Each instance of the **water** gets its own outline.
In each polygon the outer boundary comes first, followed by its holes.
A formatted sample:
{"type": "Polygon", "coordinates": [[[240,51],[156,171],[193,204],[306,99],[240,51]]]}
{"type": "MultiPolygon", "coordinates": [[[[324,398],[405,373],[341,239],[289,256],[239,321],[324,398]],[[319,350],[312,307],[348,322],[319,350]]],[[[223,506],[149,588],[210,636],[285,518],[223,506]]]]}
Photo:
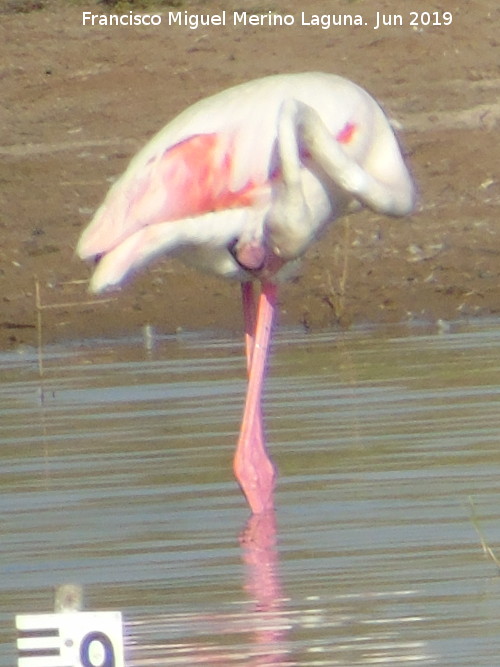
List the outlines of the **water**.
{"type": "Polygon", "coordinates": [[[482,551],[480,534],[500,559],[500,322],[486,321],[437,330],[397,328],[308,335],[288,330],[277,335],[267,389],[266,407],[269,444],[280,471],[276,516],[248,522],[248,512],[232,476],[231,464],[245,388],[241,341],[204,334],[140,341],[97,342],[45,348],[41,380],[36,351],[28,349],[0,354],[0,666],[16,665],[14,614],[51,612],[55,586],[68,582],[83,584],[87,610],[121,609],[125,622],[127,666],[283,666],[405,664],[496,667],[500,654],[500,579],[497,565],[482,551]]]}

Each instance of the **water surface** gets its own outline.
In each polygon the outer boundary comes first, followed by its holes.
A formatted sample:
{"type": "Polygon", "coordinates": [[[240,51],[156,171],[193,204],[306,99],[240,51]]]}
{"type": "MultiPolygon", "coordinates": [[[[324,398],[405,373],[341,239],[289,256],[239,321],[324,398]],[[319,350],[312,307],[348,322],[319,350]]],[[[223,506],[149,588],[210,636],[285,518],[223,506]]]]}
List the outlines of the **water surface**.
{"type": "Polygon", "coordinates": [[[310,334],[289,330],[277,335],[266,394],[268,441],[280,473],[276,516],[247,523],[248,512],[232,475],[231,465],[245,390],[245,372],[240,340],[205,333],[149,340],[100,341],[45,348],[41,378],[36,350],[26,349],[0,354],[0,510],[2,533],[0,552],[0,666],[16,665],[14,615],[52,611],[54,587],[70,581],[84,585],[86,609],[121,609],[125,620],[127,665],[284,666],[402,664],[496,666],[500,655],[500,579],[496,565],[483,553],[476,527],[500,558],[500,322],[486,321],[435,329],[420,327],[310,334]]]}

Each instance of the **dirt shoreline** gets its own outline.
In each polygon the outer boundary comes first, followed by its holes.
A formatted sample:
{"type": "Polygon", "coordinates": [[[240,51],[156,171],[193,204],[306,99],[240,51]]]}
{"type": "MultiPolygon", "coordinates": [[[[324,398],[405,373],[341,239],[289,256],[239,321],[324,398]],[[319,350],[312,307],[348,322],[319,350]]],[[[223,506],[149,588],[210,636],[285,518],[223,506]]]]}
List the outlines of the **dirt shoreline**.
{"type": "MultiPolygon", "coordinates": [[[[83,27],[82,10],[103,11],[102,6],[75,5],[58,0],[32,4],[1,0],[0,42],[2,93],[0,104],[0,232],[0,349],[37,344],[37,283],[42,314],[44,342],[135,334],[147,323],[163,334],[182,329],[240,329],[238,286],[202,275],[170,259],[149,268],[119,292],[95,301],[85,290],[90,269],[73,256],[78,237],[115,176],[123,171],[134,152],[156,131],[189,104],[209,94],[248,79],[279,72],[322,70],[345,75],[369,89],[396,121],[420,192],[416,213],[403,221],[384,218],[367,211],[337,223],[307,255],[300,276],[281,290],[281,322],[315,329],[367,322],[435,321],[497,315],[500,310],[500,253],[498,141],[500,121],[499,10],[491,0],[476,0],[454,9],[452,26],[361,28],[248,27],[218,26],[195,30],[185,27],[83,27]]],[[[341,2],[339,12],[397,13],[400,2],[341,2]]],[[[235,7],[225,2],[185,3],[181,11],[212,13],[235,7]]],[[[275,1],[272,9],[300,15],[301,3],[275,1]]],[[[331,13],[331,2],[311,2],[308,12],[331,13]]]]}

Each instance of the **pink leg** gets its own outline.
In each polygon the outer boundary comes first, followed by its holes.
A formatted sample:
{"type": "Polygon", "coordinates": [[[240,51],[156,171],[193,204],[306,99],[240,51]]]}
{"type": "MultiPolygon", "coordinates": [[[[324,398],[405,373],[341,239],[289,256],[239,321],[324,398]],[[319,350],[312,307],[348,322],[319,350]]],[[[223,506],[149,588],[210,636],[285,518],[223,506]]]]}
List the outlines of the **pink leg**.
{"type": "Polygon", "coordinates": [[[257,313],[256,312],[256,306],[254,296],[253,282],[249,281],[241,284],[242,300],[242,306],[244,319],[245,335],[245,344],[248,374],[250,374],[252,356],[253,352],[257,313]]]}
{"type": "MultiPolygon", "coordinates": [[[[243,313],[244,317],[245,337],[245,346],[247,365],[247,371],[249,378],[250,375],[255,339],[257,316],[256,304],[254,294],[254,283],[250,281],[241,284],[243,313]]],[[[259,441],[258,449],[265,449],[262,413],[261,405],[257,405],[255,422],[253,426],[253,437],[259,441]]]]}
{"type": "Polygon", "coordinates": [[[243,306],[245,321],[247,360],[249,374],[248,387],[243,418],[234,463],[234,472],[253,513],[258,514],[274,508],[273,494],[276,470],[268,455],[264,439],[261,406],[263,384],[271,334],[272,323],[276,300],[277,287],[266,282],[262,287],[259,303],[257,321],[255,326],[255,309],[252,286],[247,284],[242,285],[243,306]]]}

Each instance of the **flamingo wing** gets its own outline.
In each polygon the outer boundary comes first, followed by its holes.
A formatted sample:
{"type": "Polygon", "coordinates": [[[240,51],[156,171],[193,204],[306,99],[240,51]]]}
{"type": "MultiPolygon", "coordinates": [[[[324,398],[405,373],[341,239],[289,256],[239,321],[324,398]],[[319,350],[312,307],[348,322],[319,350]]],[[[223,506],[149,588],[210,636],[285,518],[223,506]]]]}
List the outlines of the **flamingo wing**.
{"type": "Polygon", "coordinates": [[[266,105],[266,114],[256,113],[261,97],[249,96],[249,100],[243,100],[231,90],[199,102],[188,109],[156,135],[132,160],[127,170],[113,186],[79,241],[77,252],[83,258],[99,256],[109,251],[142,227],[175,220],[179,220],[229,208],[252,205],[268,179],[276,137],[275,127],[279,106],[275,104],[273,109],[266,105]]]}
{"type": "MultiPolygon", "coordinates": [[[[199,102],[182,113],[157,134],[135,157],[122,177],[116,182],[80,239],[76,252],[83,258],[100,257],[100,262],[91,284],[93,290],[98,291],[121,280],[130,268],[136,268],[156,254],[171,252],[178,248],[208,245],[215,258],[212,268],[223,275],[238,274],[238,266],[226,248],[238,238],[265,238],[264,228],[284,176],[285,152],[279,141],[280,120],[285,100],[295,99],[313,108],[328,134],[345,151],[346,159],[357,163],[376,177],[396,179],[402,163],[396,141],[381,109],[367,93],[351,82],[333,75],[317,73],[279,75],[242,84],[199,102]],[[225,264],[221,270],[221,256],[225,264]]],[[[315,160],[301,134],[300,127],[291,131],[297,144],[300,197],[308,204],[310,228],[303,234],[306,247],[325,224],[344,212],[344,201],[335,202],[335,189],[325,188],[323,166],[315,160]]]]}

